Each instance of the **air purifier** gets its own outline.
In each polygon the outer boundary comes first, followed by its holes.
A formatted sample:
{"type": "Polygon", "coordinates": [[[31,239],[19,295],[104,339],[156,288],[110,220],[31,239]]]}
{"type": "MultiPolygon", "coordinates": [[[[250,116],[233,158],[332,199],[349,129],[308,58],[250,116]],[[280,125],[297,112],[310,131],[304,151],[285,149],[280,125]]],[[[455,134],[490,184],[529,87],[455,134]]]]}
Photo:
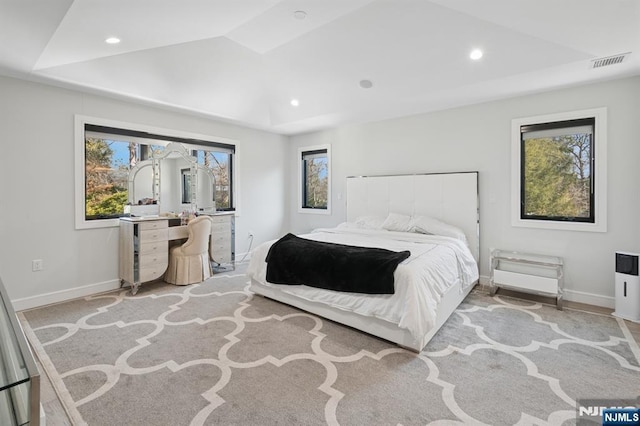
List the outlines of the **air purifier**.
{"type": "Polygon", "coordinates": [[[615,257],[615,311],[612,315],[635,322],[640,322],[640,291],[639,254],[622,252],[616,252],[615,257]]]}

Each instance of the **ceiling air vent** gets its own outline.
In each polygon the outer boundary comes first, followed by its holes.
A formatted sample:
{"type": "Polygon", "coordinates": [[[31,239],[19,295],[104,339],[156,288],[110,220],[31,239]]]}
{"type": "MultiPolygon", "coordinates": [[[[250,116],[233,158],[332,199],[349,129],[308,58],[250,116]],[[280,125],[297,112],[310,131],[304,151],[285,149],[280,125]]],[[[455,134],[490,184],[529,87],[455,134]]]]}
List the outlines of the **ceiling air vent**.
{"type": "Polygon", "coordinates": [[[591,61],[591,68],[598,68],[618,64],[622,62],[631,52],[620,54],[612,56],[601,58],[595,59],[591,61]]]}

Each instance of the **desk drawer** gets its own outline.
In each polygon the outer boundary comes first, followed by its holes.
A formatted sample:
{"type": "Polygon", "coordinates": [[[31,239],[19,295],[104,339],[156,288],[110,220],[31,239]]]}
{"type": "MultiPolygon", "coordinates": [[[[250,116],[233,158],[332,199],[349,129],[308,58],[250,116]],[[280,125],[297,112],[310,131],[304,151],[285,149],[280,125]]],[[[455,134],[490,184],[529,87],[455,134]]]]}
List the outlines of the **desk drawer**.
{"type": "Polygon", "coordinates": [[[139,253],[141,255],[146,255],[162,253],[167,253],[168,249],[168,244],[165,239],[160,241],[151,241],[145,242],[140,244],[139,253]]]}
{"type": "Polygon", "coordinates": [[[229,223],[214,223],[212,226],[212,234],[225,234],[229,235],[231,232],[231,224],[229,223]]]}
{"type": "Polygon", "coordinates": [[[139,266],[141,273],[146,269],[153,269],[157,267],[163,267],[165,270],[168,265],[168,255],[167,251],[158,253],[141,255],[139,257],[139,266]]]}
{"type": "Polygon", "coordinates": [[[168,220],[157,220],[152,221],[144,222],[138,224],[140,230],[153,230],[167,228],[168,226],[168,220]]]}
{"type": "Polygon", "coordinates": [[[139,273],[140,282],[145,282],[154,280],[160,278],[164,274],[166,270],[166,266],[158,265],[154,265],[154,266],[146,268],[141,269],[139,273]]]}
{"type": "Polygon", "coordinates": [[[227,215],[218,215],[210,216],[214,225],[217,224],[221,223],[230,224],[232,216],[231,214],[227,215]]]}
{"type": "Polygon", "coordinates": [[[168,237],[168,233],[167,228],[162,229],[148,230],[142,230],[139,235],[140,243],[146,242],[159,241],[167,241],[168,237]]]}
{"type": "Polygon", "coordinates": [[[211,238],[211,245],[225,245],[229,246],[231,238],[229,233],[222,234],[218,233],[219,234],[212,233],[211,238]]]}
{"type": "Polygon", "coordinates": [[[211,245],[211,256],[213,260],[219,263],[227,263],[231,262],[231,247],[228,243],[226,244],[219,244],[211,245]]]}

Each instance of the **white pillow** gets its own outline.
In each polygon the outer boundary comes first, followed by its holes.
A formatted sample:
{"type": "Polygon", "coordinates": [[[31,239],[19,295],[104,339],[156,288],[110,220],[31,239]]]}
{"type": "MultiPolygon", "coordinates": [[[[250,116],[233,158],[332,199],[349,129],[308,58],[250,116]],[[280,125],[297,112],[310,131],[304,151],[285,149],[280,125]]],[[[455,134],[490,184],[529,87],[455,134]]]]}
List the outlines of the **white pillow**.
{"type": "Polygon", "coordinates": [[[375,216],[361,216],[356,218],[355,222],[360,228],[367,229],[382,229],[383,224],[385,219],[381,217],[375,216]]]}
{"type": "Polygon", "coordinates": [[[431,234],[456,238],[464,242],[467,241],[464,232],[460,229],[454,226],[428,216],[414,216],[411,221],[412,227],[414,232],[427,234],[431,234]]]}
{"type": "Polygon", "coordinates": [[[389,213],[382,226],[382,228],[390,231],[409,232],[413,231],[412,221],[410,216],[394,213],[389,213]]]}

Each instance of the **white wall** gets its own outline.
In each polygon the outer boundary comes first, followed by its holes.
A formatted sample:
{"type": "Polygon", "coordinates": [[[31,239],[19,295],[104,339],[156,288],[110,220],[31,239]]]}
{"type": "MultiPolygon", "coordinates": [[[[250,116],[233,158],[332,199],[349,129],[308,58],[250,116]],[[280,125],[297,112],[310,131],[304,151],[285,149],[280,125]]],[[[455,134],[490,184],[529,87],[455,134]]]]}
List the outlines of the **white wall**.
{"type": "Polygon", "coordinates": [[[236,253],[241,255],[248,250],[248,229],[254,232],[256,243],[279,237],[286,228],[286,192],[288,141],[286,137],[207,119],[108,98],[0,76],[0,273],[11,298],[18,309],[118,287],[118,228],[75,230],[74,222],[74,115],[79,114],[238,140],[238,174],[240,214],[236,219],[236,253]],[[44,271],[31,272],[31,259],[43,259],[44,271]]]}
{"type": "Polygon", "coordinates": [[[640,144],[638,128],[640,113],[640,77],[636,77],[425,114],[366,124],[347,126],[320,132],[292,137],[292,144],[289,150],[290,194],[289,208],[291,232],[307,232],[315,227],[334,225],[345,220],[344,196],[346,175],[398,174],[449,171],[479,171],[481,206],[481,274],[485,279],[489,274],[488,258],[489,248],[500,248],[564,256],[567,298],[588,303],[613,306],[614,286],[614,252],[619,250],[640,252],[640,144]],[[512,227],[510,223],[510,142],[511,120],[515,118],[602,107],[608,107],[608,232],[602,233],[529,229],[512,227]],[[297,213],[297,149],[302,146],[322,144],[332,144],[333,210],[331,217],[297,213]]]}
{"type": "Polygon", "coordinates": [[[460,170],[480,170],[481,222],[481,275],[488,276],[488,247],[556,254],[565,257],[566,288],[570,299],[613,305],[613,253],[617,250],[640,252],[640,165],[640,145],[635,127],[640,113],[640,77],[632,78],[368,124],[348,126],[290,138],[224,123],[138,104],[0,76],[0,273],[18,309],[117,287],[117,229],[74,230],[73,116],[80,114],[238,140],[240,216],[236,218],[236,254],[248,251],[248,230],[255,234],[254,244],[281,236],[284,231],[306,232],[315,227],[334,225],[344,220],[345,176],[364,174],[413,173],[460,170]],[[512,118],[599,107],[608,106],[608,233],[593,233],[512,228],[510,224],[510,130],[512,118]],[[298,147],[331,143],[333,183],[331,216],[297,213],[298,147]],[[44,272],[31,272],[31,259],[44,259],[44,272]]]}

